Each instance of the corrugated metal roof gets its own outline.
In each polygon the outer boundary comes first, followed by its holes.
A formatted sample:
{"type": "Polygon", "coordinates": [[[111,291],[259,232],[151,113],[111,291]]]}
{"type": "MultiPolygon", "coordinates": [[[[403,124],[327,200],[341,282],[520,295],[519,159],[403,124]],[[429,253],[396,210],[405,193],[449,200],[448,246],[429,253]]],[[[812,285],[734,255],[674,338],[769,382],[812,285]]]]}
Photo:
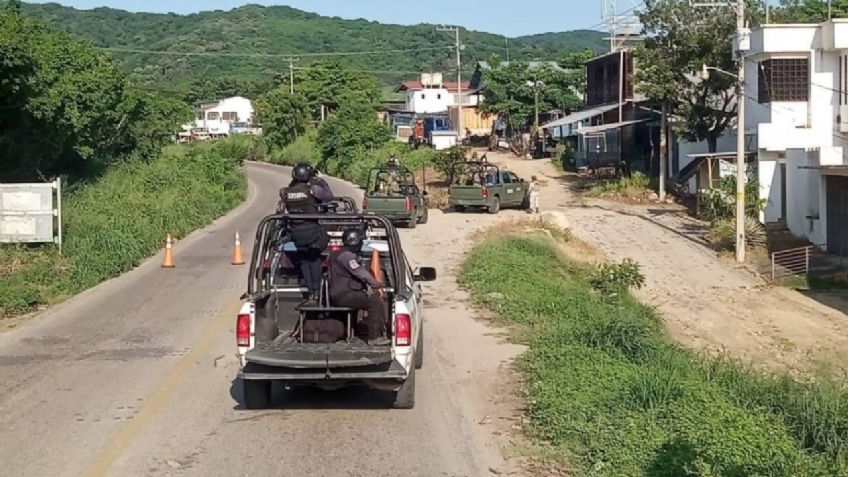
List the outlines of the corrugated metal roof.
{"type": "Polygon", "coordinates": [[[651,119],[639,119],[637,120],[632,120],[589,127],[580,128],[577,132],[583,135],[588,134],[592,134],[614,129],[618,129],[629,126],[649,121],[651,119]]]}
{"type": "Polygon", "coordinates": [[[571,114],[562,118],[543,125],[542,128],[547,129],[558,127],[579,122],[602,114],[618,107],[617,103],[613,104],[609,104],[592,108],[579,111],[571,114]]]}

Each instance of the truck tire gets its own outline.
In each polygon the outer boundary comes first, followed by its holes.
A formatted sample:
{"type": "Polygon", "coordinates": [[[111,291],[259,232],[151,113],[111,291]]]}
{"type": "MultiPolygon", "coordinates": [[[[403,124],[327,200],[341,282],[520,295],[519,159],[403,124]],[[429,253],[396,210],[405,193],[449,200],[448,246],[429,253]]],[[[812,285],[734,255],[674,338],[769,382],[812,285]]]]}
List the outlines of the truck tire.
{"type": "Polygon", "coordinates": [[[407,224],[407,228],[411,229],[415,229],[417,226],[418,220],[417,213],[413,212],[412,216],[408,222],[407,224]]]}
{"type": "Polygon", "coordinates": [[[455,204],[454,209],[457,213],[465,213],[466,209],[466,207],[461,205],[456,205],[455,204]]]}
{"type": "Polygon", "coordinates": [[[429,208],[425,207],[421,218],[419,221],[420,224],[427,224],[427,223],[429,219],[429,208]]]}
{"type": "Polygon", "coordinates": [[[402,385],[400,389],[394,393],[393,409],[413,409],[415,405],[415,367],[413,366],[408,375],[406,380],[402,385]]]}
{"type": "Polygon", "coordinates": [[[492,203],[488,208],[488,213],[491,214],[497,214],[500,210],[500,201],[499,197],[495,196],[492,203]]]}
{"type": "Polygon", "coordinates": [[[243,400],[244,407],[249,410],[257,410],[266,409],[270,406],[272,385],[271,387],[271,381],[259,380],[242,380],[243,400]]]}
{"type": "Polygon", "coordinates": [[[416,349],[414,355],[414,363],[415,369],[421,369],[424,364],[424,344],[423,327],[423,323],[418,337],[416,349]]]}

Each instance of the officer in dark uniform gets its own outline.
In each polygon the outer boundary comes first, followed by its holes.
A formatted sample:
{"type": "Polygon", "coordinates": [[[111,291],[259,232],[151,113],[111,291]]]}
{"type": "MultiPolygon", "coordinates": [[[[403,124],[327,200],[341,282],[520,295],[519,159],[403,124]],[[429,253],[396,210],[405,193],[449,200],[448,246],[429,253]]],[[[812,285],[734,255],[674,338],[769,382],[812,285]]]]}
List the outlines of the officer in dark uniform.
{"type": "Polygon", "coordinates": [[[363,232],[357,229],[349,229],[344,231],[342,236],[343,248],[331,254],[329,272],[331,302],[336,306],[351,308],[359,310],[368,310],[368,343],[374,345],[383,346],[392,343],[383,336],[385,328],[385,306],[383,302],[383,285],[360,263],[359,254],[363,244],[363,232]],[[373,293],[367,294],[366,285],[372,287],[373,293]]]}
{"type": "MultiPolygon", "coordinates": [[[[322,253],[328,242],[328,237],[319,224],[313,221],[295,220],[290,220],[288,224],[288,235],[298,250],[294,258],[299,266],[306,286],[309,290],[311,304],[317,304],[320,296],[320,289],[322,274],[321,265],[322,253]]],[[[292,175],[293,179],[291,185],[280,191],[280,202],[278,209],[289,214],[300,215],[316,215],[320,213],[322,203],[334,201],[333,193],[317,184],[310,183],[312,172],[309,165],[299,164],[293,168],[292,175]]]]}

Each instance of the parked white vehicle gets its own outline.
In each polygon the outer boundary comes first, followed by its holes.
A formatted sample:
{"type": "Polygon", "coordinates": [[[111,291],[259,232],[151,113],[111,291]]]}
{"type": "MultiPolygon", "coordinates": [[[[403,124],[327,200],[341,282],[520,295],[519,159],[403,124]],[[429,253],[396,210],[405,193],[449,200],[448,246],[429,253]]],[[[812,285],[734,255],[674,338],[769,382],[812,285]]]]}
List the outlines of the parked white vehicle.
{"type": "Polygon", "coordinates": [[[267,408],[270,403],[272,382],[277,381],[288,387],[313,386],[328,390],[359,384],[393,393],[393,407],[409,409],[415,405],[415,371],[423,366],[423,314],[420,282],[436,280],[436,271],[431,268],[423,268],[416,272],[409,266],[396,231],[389,221],[382,217],[345,214],[313,216],[294,216],[276,215],[265,218],[259,226],[251,263],[248,291],[237,319],[236,338],[241,368],[239,374],[243,388],[244,406],[249,409],[267,408]],[[284,225],[290,218],[319,221],[330,236],[327,255],[342,246],[339,240],[342,231],[351,227],[363,227],[367,237],[361,252],[362,266],[371,268],[377,256],[384,281],[389,321],[386,331],[391,343],[383,346],[369,344],[359,338],[357,331],[358,312],[332,306],[325,292],[319,307],[311,308],[301,306],[308,291],[301,286],[297,272],[288,257],[296,249],[287,239],[284,225]],[[333,343],[315,343],[304,339],[302,331],[306,320],[341,320],[345,329],[344,336],[333,343]]]}

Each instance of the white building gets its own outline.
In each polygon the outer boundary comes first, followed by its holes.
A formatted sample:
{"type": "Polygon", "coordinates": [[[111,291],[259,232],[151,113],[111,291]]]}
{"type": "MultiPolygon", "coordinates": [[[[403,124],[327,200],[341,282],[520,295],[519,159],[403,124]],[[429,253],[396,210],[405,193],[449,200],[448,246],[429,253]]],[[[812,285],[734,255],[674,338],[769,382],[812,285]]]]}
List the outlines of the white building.
{"type": "Polygon", "coordinates": [[[231,126],[236,123],[244,123],[250,126],[253,121],[254,109],[250,100],[243,97],[231,97],[214,102],[206,103],[200,105],[198,111],[197,117],[194,123],[193,127],[206,129],[210,135],[226,135],[230,133],[231,126]]]}
{"type": "Polygon", "coordinates": [[[432,74],[421,74],[421,80],[405,81],[396,89],[406,94],[405,103],[405,110],[419,114],[442,113],[447,112],[449,106],[461,105],[466,106],[477,106],[480,99],[479,95],[473,95],[468,82],[463,82],[461,89],[456,82],[443,81],[443,75],[437,72],[432,74]]]}
{"type": "Polygon", "coordinates": [[[783,223],[790,231],[835,254],[848,255],[848,161],[845,154],[848,137],[848,20],[833,20],[820,24],[803,24],[766,25],[752,31],[751,48],[746,57],[746,134],[754,136],[758,157],[758,170],[761,198],[767,202],[761,218],[764,223],[783,223]]]}

